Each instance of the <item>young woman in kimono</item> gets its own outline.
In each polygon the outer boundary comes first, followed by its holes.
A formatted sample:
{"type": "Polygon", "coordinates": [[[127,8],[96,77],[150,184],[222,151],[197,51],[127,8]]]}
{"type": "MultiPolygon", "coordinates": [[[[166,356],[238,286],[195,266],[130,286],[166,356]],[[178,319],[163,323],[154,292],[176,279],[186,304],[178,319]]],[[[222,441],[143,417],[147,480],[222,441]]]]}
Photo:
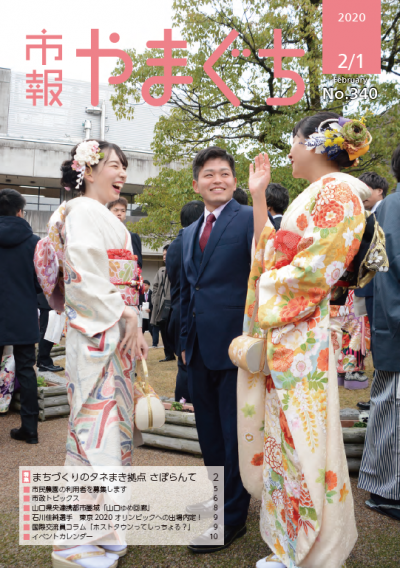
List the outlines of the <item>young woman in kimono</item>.
{"type": "Polygon", "coordinates": [[[346,306],[349,312],[343,319],[342,326],[343,335],[342,342],[342,349],[339,358],[338,369],[338,386],[344,386],[347,390],[363,389],[368,388],[369,381],[365,371],[365,361],[370,351],[370,339],[371,337],[370,324],[367,316],[356,317],[354,310],[354,290],[349,290],[346,306]]]}
{"type": "MultiPolygon", "coordinates": [[[[71,409],[68,428],[66,465],[95,466],[123,466],[132,464],[134,425],[134,409],[132,361],[135,355],[139,358],[146,357],[148,348],[138,325],[138,314],[110,280],[110,270],[116,251],[127,258],[133,257],[130,234],[122,223],[105,207],[106,203],[117,199],[126,180],[127,158],[117,145],[92,140],[83,142],[72,150],[70,159],[62,164],[62,185],[69,189],[79,188],[82,196],[64,203],[52,217],[49,224],[49,236],[63,267],[65,292],[65,310],[69,321],[66,342],[66,375],[68,382],[68,396],[71,409]]],[[[55,547],[52,555],[53,567],[71,566],[78,561],[85,568],[110,568],[117,565],[118,557],[126,553],[126,546],[82,546],[73,548],[55,547]]],[[[132,259],[131,268],[136,266],[132,259]]]]}
{"type": "Polygon", "coordinates": [[[249,188],[253,198],[256,250],[249,281],[244,327],[246,335],[251,321],[251,336],[266,338],[268,368],[256,375],[245,374],[239,369],[238,383],[239,447],[241,474],[245,488],[262,499],[260,526],[262,537],[274,554],[257,562],[257,568],[341,568],[350,553],[357,538],[350,481],[342,437],[336,367],[340,348],[340,326],[333,318],[344,314],[343,307],[332,305],[336,286],[358,251],[365,225],[363,201],[371,193],[366,185],[350,175],[340,172],[341,168],[353,165],[358,157],[366,152],[371,138],[362,121],[346,121],[334,113],[324,112],[302,119],[294,128],[292,145],[289,156],[294,177],[308,180],[311,184],[291,204],[283,217],[280,229],[277,233],[268,219],[265,191],[270,179],[269,156],[260,154],[250,168],[249,188]],[[246,400],[246,392],[253,396],[254,406],[246,400]]]}

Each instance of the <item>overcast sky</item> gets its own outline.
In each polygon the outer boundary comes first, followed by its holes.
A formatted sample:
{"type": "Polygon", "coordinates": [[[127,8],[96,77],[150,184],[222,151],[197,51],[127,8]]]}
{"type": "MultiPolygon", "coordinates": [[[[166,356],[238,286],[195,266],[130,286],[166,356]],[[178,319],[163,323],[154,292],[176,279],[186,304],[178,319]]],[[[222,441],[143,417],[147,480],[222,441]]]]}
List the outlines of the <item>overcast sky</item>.
{"type": "MultiPolygon", "coordinates": [[[[86,0],[67,0],[66,2],[58,0],[16,0],[1,3],[1,13],[2,27],[0,35],[0,67],[10,68],[14,71],[30,73],[34,70],[42,73],[44,69],[62,69],[63,78],[90,81],[90,58],[76,58],[76,48],[90,48],[91,29],[99,29],[100,41],[100,48],[134,48],[138,51],[144,51],[147,40],[163,40],[163,29],[172,27],[172,0],[95,0],[90,2],[86,0]],[[62,61],[53,61],[57,52],[52,50],[47,52],[47,66],[41,67],[41,50],[31,50],[31,61],[26,61],[26,35],[41,35],[43,29],[47,29],[47,35],[62,35],[63,57],[62,61]],[[110,33],[119,33],[120,41],[114,44],[109,41],[110,33]]],[[[100,82],[106,84],[118,58],[100,58],[100,82]]],[[[172,39],[181,39],[175,32],[172,39]]],[[[30,39],[28,43],[37,43],[30,39]]]]}

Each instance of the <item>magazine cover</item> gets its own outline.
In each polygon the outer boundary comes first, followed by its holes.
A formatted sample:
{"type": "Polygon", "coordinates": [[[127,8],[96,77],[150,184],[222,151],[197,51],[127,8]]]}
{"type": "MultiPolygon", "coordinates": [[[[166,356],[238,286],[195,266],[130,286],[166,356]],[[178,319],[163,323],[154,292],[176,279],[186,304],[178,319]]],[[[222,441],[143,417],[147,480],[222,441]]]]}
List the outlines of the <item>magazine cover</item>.
{"type": "Polygon", "coordinates": [[[60,2],[22,0],[2,5],[0,45],[0,469],[0,568],[168,568],[179,566],[206,568],[397,568],[400,561],[400,8],[396,0],[176,0],[60,2]]]}

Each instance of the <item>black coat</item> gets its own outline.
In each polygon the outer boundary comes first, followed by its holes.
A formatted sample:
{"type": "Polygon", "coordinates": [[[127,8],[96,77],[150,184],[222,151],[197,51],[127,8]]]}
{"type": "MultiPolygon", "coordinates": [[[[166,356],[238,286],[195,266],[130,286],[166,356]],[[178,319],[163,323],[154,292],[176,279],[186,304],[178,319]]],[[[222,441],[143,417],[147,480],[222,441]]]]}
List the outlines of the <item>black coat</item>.
{"type": "Polygon", "coordinates": [[[180,279],[182,252],[182,236],[184,229],[181,229],[178,234],[177,238],[171,243],[168,249],[166,259],[166,267],[168,278],[170,282],[171,306],[168,328],[168,334],[174,345],[174,351],[177,356],[179,356],[181,352],[180,345],[180,279]]]}
{"type": "Polygon", "coordinates": [[[20,345],[33,344],[39,342],[38,307],[37,295],[41,290],[36,275],[33,261],[36,244],[40,240],[38,236],[34,235],[30,226],[25,219],[15,216],[0,216],[0,300],[1,304],[0,317],[0,345],[20,345]]]}
{"type": "Polygon", "coordinates": [[[138,264],[139,268],[142,268],[142,245],[141,240],[139,235],[131,232],[131,238],[133,253],[135,255],[138,257],[138,264]]]}
{"type": "Polygon", "coordinates": [[[37,295],[38,304],[38,308],[41,310],[44,310],[51,311],[52,309],[48,303],[48,302],[43,292],[37,295]]]}

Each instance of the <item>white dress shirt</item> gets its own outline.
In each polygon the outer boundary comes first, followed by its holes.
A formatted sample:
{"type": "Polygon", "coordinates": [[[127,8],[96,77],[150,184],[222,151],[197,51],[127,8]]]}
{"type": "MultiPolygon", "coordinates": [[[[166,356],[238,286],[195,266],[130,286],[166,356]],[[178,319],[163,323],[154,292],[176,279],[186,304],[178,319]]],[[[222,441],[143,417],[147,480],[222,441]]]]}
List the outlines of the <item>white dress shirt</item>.
{"type": "Polygon", "coordinates": [[[207,220],[208,216],[212,213],[214,214],[215,218],[214,224],[213,224],[212,228],[213,228],[216,221],[223,210],[228,204],[232,199],[230,201],[220,206],[212,212],[208,211],[205,207],[204,214],[204,220],[199,233],[199,239],[200,239],[204,230],[207,220]]]}
{"type": "Polygon", "coordinates": [[[380,200],[379,202],[378,200],[370,211],[371,213],[375,213],[377,209],[382,202],[384,200],[380,200]]]}

